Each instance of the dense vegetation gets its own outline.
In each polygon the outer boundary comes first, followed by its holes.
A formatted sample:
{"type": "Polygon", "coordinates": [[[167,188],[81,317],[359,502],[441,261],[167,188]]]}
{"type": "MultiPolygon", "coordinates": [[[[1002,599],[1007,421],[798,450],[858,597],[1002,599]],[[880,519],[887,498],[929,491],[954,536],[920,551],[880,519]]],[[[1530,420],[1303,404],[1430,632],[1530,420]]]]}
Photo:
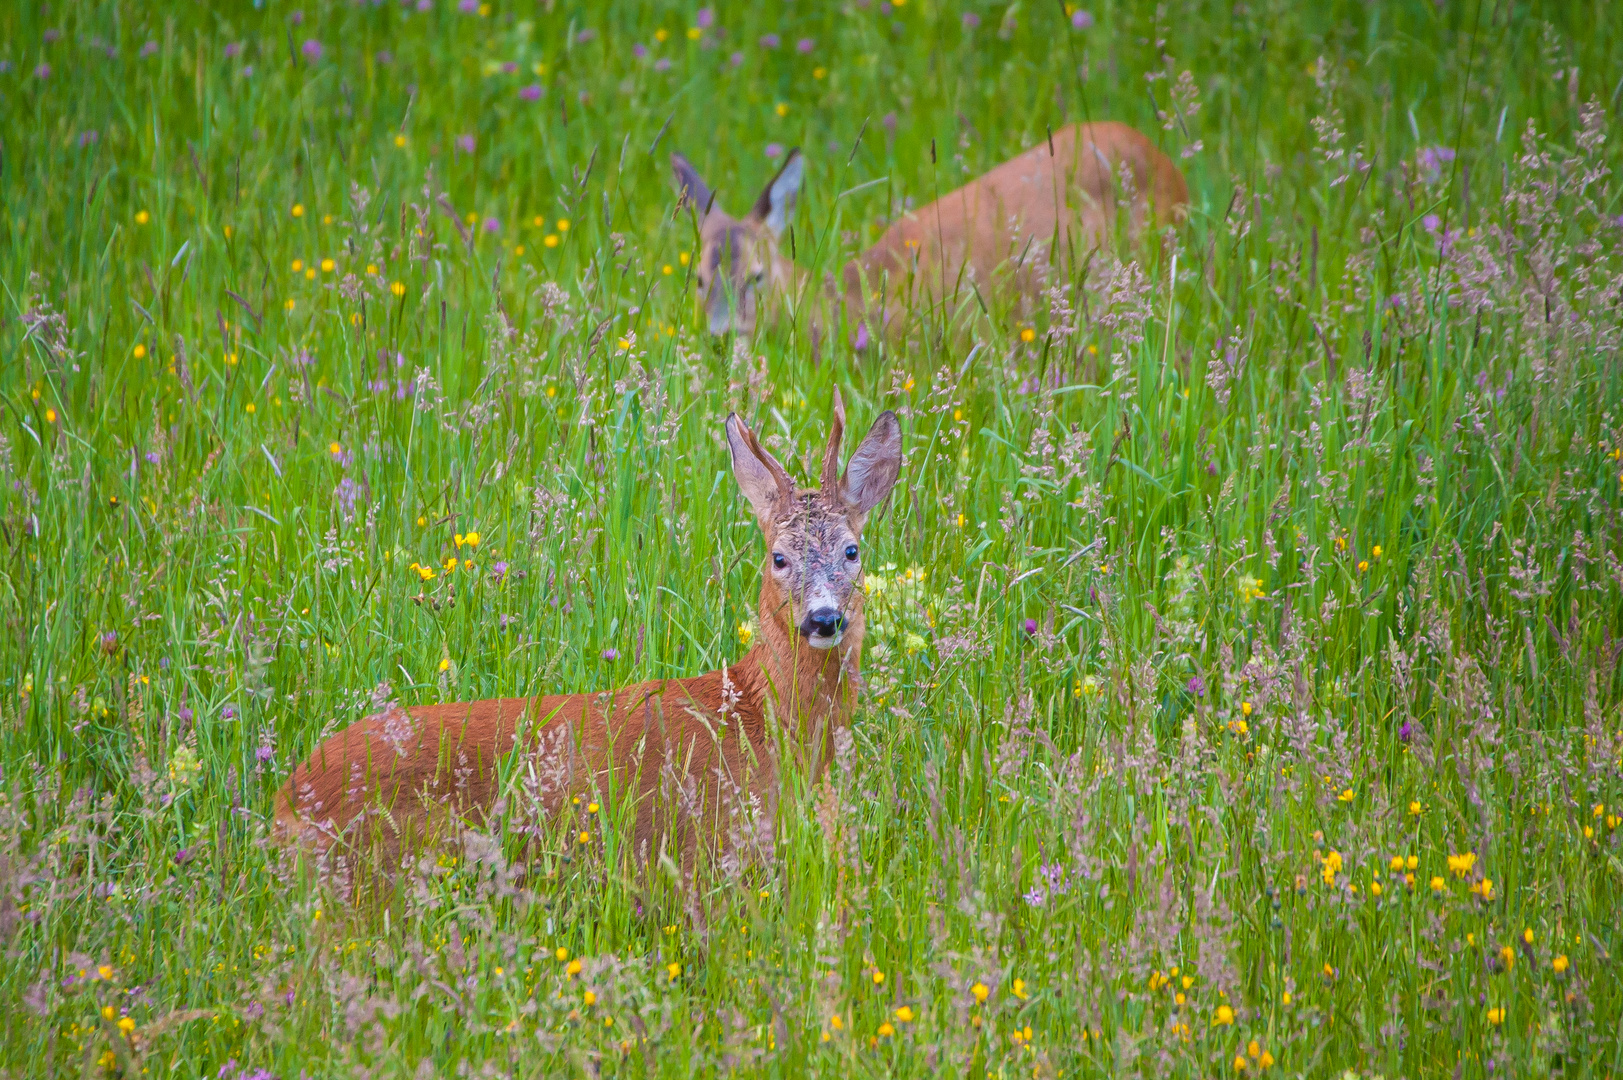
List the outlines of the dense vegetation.
{"type": "Polygon", "coordinates": [[[1623,22],[1607,2],[1014,4],[928,0],[716,7],[435,0],[171,5],[88,0],[0,8],[0,949],[0,1075],[707,1075],[1615,1075],[1623,1065],[1623,682],[1623,387],[1617,105],[1623,22]],[[812,482],[836,385],[859,431],[886,406],[903,415],[908,461],[890,507],[870,525],[868,681],[857,719],[826,777],[792,776],[761,856],[685,880],[629,864],[615,804],[539,822],[515,791],[501,818],[359,904],[268,842],[271,794],[317,739],[382,703],[599,689],[729,662],[752,634],[761,541],[728,473],[720,420],[737,408],[812,482]],[[693,221],[676,210],[667,152],[681,148],[740,213],[791,145],[810,158],[793,257],[816,277],[837,267],[895,218],[1081,117],[1122,119],[1155,136],[1190,179],[1191,221],[1130,257],[1057,264],[1044,296],[972,295],[897,343],[782,319],[748,340],[712,342],[692,306],[693,221]]]}

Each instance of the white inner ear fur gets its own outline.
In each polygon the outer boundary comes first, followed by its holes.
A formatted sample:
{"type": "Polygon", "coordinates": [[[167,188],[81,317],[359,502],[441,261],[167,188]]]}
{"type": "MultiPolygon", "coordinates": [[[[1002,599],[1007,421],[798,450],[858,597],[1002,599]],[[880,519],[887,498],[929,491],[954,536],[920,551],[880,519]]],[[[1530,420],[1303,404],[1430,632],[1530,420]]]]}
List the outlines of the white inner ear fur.
{"type": "Polygon", "coordinates": [[[793,211],[804,175],[804,157],[797,153],[786,165],[781,173],[771,184],[769,190],[769,211],[765,218],[765,223],[775,236],[780,236],[786,228],[789,217],[793,211]]]}

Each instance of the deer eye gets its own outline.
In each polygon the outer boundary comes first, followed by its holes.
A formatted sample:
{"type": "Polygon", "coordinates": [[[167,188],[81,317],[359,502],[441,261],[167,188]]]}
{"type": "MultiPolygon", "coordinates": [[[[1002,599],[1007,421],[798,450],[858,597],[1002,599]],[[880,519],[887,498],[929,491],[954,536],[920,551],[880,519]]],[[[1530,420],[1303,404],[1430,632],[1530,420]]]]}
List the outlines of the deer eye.
{"type": "Polygon", "coordinates": [[[856,544],[851,544],[846,547],[845,552],[845,556],[848,561],[857,561],[859,554],[859,550],[856,544]]]}
{"type": "Polygon", "coordinates": [[[787,559],[780,553],[774,552],[772,558],[774,567],[781,570],[787,566],[787,559]]]}

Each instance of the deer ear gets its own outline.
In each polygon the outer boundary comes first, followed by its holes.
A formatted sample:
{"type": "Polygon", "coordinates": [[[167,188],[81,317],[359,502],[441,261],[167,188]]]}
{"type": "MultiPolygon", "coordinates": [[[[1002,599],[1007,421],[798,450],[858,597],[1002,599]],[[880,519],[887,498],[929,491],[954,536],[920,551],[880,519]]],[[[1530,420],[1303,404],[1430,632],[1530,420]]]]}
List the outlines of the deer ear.
{"type": "Polygon", "coordinates": [[[849,512],[859,529],[868,513],[888,496],[898,477],[901,464],[901,436],[899,423],[894,412],[887,410],[880,414],[849,462],[840,488],[849,512]]]}
{"type": "Polygon", "coordinates": [[[823,492],[833,493],[839,491],[840,478],[839,473],[839,461],[845,423],[845,412],[839,388],[835,387],[833,393],[832,417],[829,436],[822,467],[820,485],[823,492]]]}
{"type": "Polygon", "coordinates": [[[734,414],[729,414],[726,424],[726,432],[735,478],[742,492],[750,503],[760,525],[764,531],[793,500],[793,487],[782,467],[772,455],[762,447],[749,427],[734,414]]]}
{"type": "Polygon", "coordinates": [[[751,210],[751,217],[762,222],[777,236],[782,234],[795,207],[804,175],[804,158],[799,149],[795,148],[790,150],[784,164],[770,183],[764,189],[751,210]]]}
{"type": "Polygon", "coordinates": [[[680,198],[690,206],[701,220],[706,216],[710,209],[714,197],[709,187],[699,175],[693,165],[680,153],[672,153],[671,164],[678,185],[680,198]]]}

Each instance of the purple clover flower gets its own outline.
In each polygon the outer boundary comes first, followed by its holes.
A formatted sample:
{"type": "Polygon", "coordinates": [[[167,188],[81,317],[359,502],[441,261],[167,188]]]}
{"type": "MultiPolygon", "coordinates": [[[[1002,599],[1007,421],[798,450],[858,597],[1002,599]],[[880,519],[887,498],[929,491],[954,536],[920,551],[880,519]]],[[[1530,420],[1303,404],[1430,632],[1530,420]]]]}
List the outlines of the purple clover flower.
{"type": "Polygon", "coordinates": [[[458,9],[462,14],[477,14],[479,9],[479,0],[459,0],[458,9]]]}
{"type": "Polygon", "coordinates": [[[809,38],[803,38],[796,42],[796,48],[798,52],[804,55],[808,55],[815,49],[815,43],[813,39],[809,38]]]}
{"type": "Polygon", "coordinates": [[[456,147],[458,151],[472,155],[476,147],[476,140],[474,135],[470,134],[463,134],[456,139],[456,147]]]}
{"type": "Polygon", "coordinates": [[[518,72],[519,68],[517,63],[513,61],[506,61],[501,66],[501,70],[503,74],[513,74],[518,72]]]}
{"type": "Polygon", "coordinates": [[[233,720],[237,718],[238,712],[234,705],[226,704],[221,711],[221,719],[225,721],[233,720]]]}
{"type": "Polygon", "coordinates": [[[1029,636],[1034,636],[1038,630],[1038,622],[1033,618],[1028,618],[1024,620],[1023,627],[1025,633],[1029,636]]]}
{"type": "Polygon", "coordinates": [[[729,65],[735,68],[742,66],[744,59],[744,54],[740,51],[734,51],[729,58],[729,65]]]}
{"type": "Polygon", "coordinates": [[[613,663],[619,659],[619,652],[615,647],[610,647],[603,650],[601,654],[602,659],[608,662],[613,663]]]}
{"type": "Polygon", "coordinates": [[[962,25],[965,30],[973,30],[979,27],[981,20],[978,14],[971,12],[963,12],[961,19],[962,25]]]}
{"type": "Polygon", "coordinates": [[[52,72],[51,66],[47,62],[42,62],[35,67],[33,74],[36,78],[42,80],[48,80],[52,72]]]}
{"type": "Polygon", "coordinates": [[[864,320],[858,324],[852,339],[852,347],[855,352],[864,352],[870,344],[868,329],[864,320]]]}
{"type": "Polygon", "coordinates": [[[1090,12],[1086,10],[1079,9],[1071,15],[1070,24],[1074,31],[1086,31],[1094,25],[1094,19],[1090,12]]]}
{"type": "Polygon", "coordinates": [[[314,38],[308,38],[302,44],[301,51],[308,64],[314,64],[320,61],[324,48],[321,42],[314,38]]]}
{"type": "Polygon", "coordinates": [[[275,754],[274,747],[267,742],[263,742],[255,749],[255,758],[261,764],[270,764],[274,759],[275,754]]]}
{"type": "Polygon", "coordinates": [[[646,57],[648,52],[647,47],[640,42],[638,42],[633,45],[632,51],[635,58],[640,60],[646,57]]]}
{"type": "Polygon", "coordinates": [[[139,52],[139,56],[143,59],[149,58],[157,54],[159,47],[155,40],[148,40],[142,46],[139,52]]]}
{"type": "Polygon", "coordinates": [[[665,57],[661,57],[655,61],[653,67],[656,72],[661,72],[668,71],[672,66],[669,58],[665,57]]]}
{"type": "Polygon", "coordinates": [[[43,40],[46,44],[50,44],[60,39],[61,35],[60,29],[56,28],[50,28],[45,31],[43,35],[43,40]]]}
{"type": "Polygon", "coordinates": [[[775,142],[767,144],[765,148],[765,155],[770,159],[775,159],[783,154],[783,147],[778,143],[775,142]]]}
{"type": "Polygon", "coordinates": [[[584,44],[594,40],[597,36],[597,31],[593,28],[587,27],[578,32],[575,39],[577,44],[584,44]]]}
{"type": "Polygon", "coordinates": [[[241,42],[234,41],[226,44],[224,50],[224,56],[229,59],[235,58],[242,53],[243,47],[241,42]]]}
{"type": "Polygon", "coordinates": [[[778,48],[781,44],[781,40],[778,34],[771,33],[760,36],[759,43],[761,48],[770,50],[778,48]]]}
{"type": "Polygon", "coordinates": [[[707,29],[713,25],[715,17],[714,9],[706,7],[701,9],[697,12],[696,19],[696,25],[701,29],[707,29]]]}
{"type": "Polygon", "coordinates": [[[499,219],[493,217],[486,217],[483,222],[483,227],[485,232],[494,234],[500,231],[501,225],[499,219]]]}
{"type": "Polygon", "coordinates": [[[334,497],[340,507],[341,513],[347,523],[355,517],[357,503],[362,491],[352,478],[346,475],[334,489],[334,497]]]}
{"type": "Polygon", "coordinates": [[[521,100],[533,102],[538,100],[542,97],[543,89],[539,83],[534,83],[525,86],[520,89],[519,94],[521,100]]]}

